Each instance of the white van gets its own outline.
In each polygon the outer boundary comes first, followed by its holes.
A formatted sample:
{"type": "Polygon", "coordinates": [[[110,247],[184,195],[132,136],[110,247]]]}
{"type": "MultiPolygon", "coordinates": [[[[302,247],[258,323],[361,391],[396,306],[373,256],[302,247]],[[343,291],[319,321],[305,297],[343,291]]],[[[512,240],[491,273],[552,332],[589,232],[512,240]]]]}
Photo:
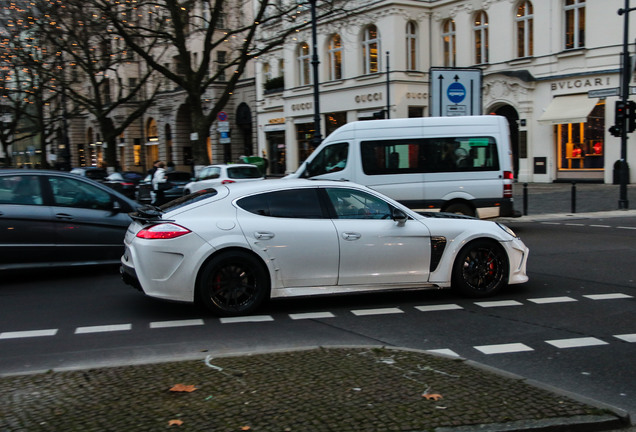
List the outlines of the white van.
{"type": "Polygon", "coordinates": [[[388,196],[417,211],[438,211],[458,213],[485,218],[514,215],[512,191],[513,174],[508,122],[503,116],[436,117],[380,120],[352,122],[337,129],[326,138],[290,178],[312,178],[345,180],[363,184],[388,196]]]}

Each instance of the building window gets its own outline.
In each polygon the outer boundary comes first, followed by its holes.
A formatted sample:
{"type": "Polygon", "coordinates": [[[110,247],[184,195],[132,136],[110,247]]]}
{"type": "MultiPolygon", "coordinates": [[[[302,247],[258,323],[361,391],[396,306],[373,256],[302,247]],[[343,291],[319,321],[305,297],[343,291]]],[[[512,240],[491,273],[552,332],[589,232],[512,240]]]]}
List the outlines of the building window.
{"type": "Polygon", "coordinates": [[[417,70],[417,30],[416,26],[414,22],[411,21],[407,23],[406,30],[406,69],[412,71],[417,70]]]}
{"type": "Polygon", "coordinates": [[[488,63],[489,60],[488,55],[488,16],[483,10],[476,13],[473,27],[475,47],[475,64],[481,64],[488,63]]]}
{"type": "Polygon", "coordinates": [[[371,25],[366,27],[364,31],[362,46],[363,58],[363,74],[377,73],[380,69],[379,57],[380,47],[380,40],[376,25],[371,25]]]}
{"type": "Polygon", "coordinates": [[[264,63],[263,66],[263,75],[264,81],[267,81],[271,79],[272,78],[272,74],[269,63],[264,63]]]}
{"type": "Polygon", "coordinates": [[[310,78],[310,56],[309,45],[304,42],[299,45],[298,55],[299,85],[308,85],[311,83],[310,78]]]}
{"type": "Polygon", "coordinates": [[[592,110],[585,123],[575,123],[555,125],[555,135],[557,142],[557,151],[560,171],[577,170],[602,170],[604,166],[605,106],[605,102],[601,101],[592,110]]]}
{"type": "Polygon", "coordinates": [[[517,8],[517,13],[515,18],[517,33],[517,57],[523,58],[524,57],[529,57],[533,55],[533,7],[531,1],[522,1],[517,8]]]}
{"type": "Polygon", "coordinates": [[[455,67],[456,63],[456,29],[454,20],[448,19],[444,21],[442,28],[443,51],[444,59],[444,67],[455,67]]]}
{"type": "Polygon", "coordinates": [[[566,0],[564,9],[565,13],[565,49],[575,49],[585,47],[585,0],[566,0]]]}
{"type": "Polygon", "coordinates": [[[343,51],[341,37],[337,34],[332,36],[329,45],[329,80],[337,80],[342,79],[342,53],[343,51]]]}

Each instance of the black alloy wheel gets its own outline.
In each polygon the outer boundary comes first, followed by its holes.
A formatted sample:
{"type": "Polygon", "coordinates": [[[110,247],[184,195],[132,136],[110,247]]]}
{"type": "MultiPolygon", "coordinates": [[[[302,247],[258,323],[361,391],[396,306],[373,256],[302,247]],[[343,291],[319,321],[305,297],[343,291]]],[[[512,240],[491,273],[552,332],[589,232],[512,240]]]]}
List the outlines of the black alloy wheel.
{"type": "Polygon", "coordinates": [[[494,241],[486,240],[477,240],[466,245],[458,254],[453,267],[452,286],[464,295],[475,298],[491,296],[507,285],[508,271],[508,261],[506,253],[501,246],[494,241]]]}
{"type": "Polygon", "coordinates": [[[239,251],[233,251],[225,253],[214,258],[205,266],[199,284],[199,297],[205,307],[217,315],[222,316],[237,316],[249,314],[255,310],[262,304],[269,292],[269,279],[268,274],[264,266],[258,259],[247,253],[239,251]]]}

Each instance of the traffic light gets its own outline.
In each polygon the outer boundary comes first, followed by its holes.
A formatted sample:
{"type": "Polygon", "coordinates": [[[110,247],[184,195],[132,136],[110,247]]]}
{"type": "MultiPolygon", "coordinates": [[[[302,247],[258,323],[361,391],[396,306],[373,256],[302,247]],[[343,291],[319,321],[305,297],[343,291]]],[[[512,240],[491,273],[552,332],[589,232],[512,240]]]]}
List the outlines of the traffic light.
{"type": "Polygon", "coordinates": [[[623,130],[623,127],[628,117],[628,105],[625,101],[619,100],[615,102],[615,122],[614,124],[616,128],[621,131],[623,130]]]}
{"type": "Polygon", "coordinates": [[[636,128],[636,102],[631,100],[627,102],[628,112],[628,118],[627,131],[629,132],[633,132],[636,128]]]}

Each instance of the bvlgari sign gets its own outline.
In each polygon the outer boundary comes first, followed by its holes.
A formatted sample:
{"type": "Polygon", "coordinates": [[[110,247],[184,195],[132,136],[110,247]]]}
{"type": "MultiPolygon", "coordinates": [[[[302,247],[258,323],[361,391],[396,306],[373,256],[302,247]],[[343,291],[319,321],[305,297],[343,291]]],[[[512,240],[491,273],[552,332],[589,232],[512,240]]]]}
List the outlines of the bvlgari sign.
{"type": "Polygon", "coordinates": [[[551,87],[552,92],[575,93],[573,92],[588,91],[597,88],[611,87],[611,79],[610,75],[605,77],[593,77],[572,79],[552,82],[551,87]]]}

